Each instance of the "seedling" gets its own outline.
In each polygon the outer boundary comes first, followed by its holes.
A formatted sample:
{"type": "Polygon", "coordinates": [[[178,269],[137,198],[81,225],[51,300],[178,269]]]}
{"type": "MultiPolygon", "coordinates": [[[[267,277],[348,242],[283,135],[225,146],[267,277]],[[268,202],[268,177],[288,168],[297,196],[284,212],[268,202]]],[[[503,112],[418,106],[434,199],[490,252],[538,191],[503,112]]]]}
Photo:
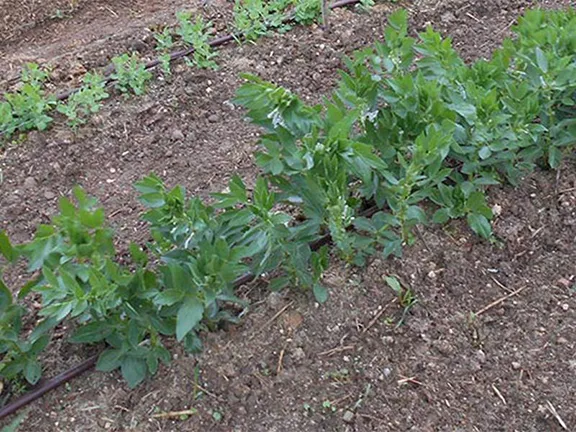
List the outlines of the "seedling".
{"type": "Polygon", "coordinates": [[[401,318],[396,325],[396,329],[397,328],[402,325],[406,316],[414,305],[417,303],[417,299],[413,293],[410,288],[407,288],[402,285],[396,277],[392,276],[386,276],[385,280],[389,287],[396,293],[399,304],[403,308],[403,312],[401,318]]]}
{"type": "Polygon", "coordinates": [[[74,130],[80,125],[85,123],[88,116],[92,114],[97,113],[100,109],[102,100],[106,99],[109,95],[105,90],[106,81],[104,77],[98,74],[87,73],[83,79],[83,86],[75,93],[70,96],[65,104],[62,102],[57,105],[57,111],[63,114],[67,117],[69,124],[74,130]]]}
{"type": "Polygon", "coordinates": [[[187,64],[202,68],[208,68],[216,70],[218,66],[212,59],[218,55],[213,51],[211,47],[208,43],[209,38],[209,34],[212,24],[211,22],[205,23],[201,16],[197,16],[194,23],[191,22],[192,13],[187,11],[182,11],[177,13],[178,25],[176,32],[187,46],[191,46],[194,50],[192,56],[192,60],[186,57],[187,64]]]}
{"type": "Polygon", "coordinates": [[[141,95],[145,93],[146,82],[152,78],[152,74],[146,70],[145,65],[140,61],[135,53],[131,55],[125,54],[113,58],[112,60],[115,70],[111,77],[112,79],[116,80],[115,87],[123,93],[127,93],[131,91],[137,95],[141,95]]]}
{"type": "Polygon", "coordinates": [[[333,405],[331,401],[327,400],[325,400],[322,404],[323,409],[327,411],[335,412],[337,411],[337,407],[333,405]]]}
{"type": "Polygon", "coordinates": [[[159,57],[161,67],[163,72],[165,76],[171,76],[171,71],[170,66],[171,58],[170,51],[174,48],[174,43],[172,35],[170,29],[165,28],[160,32],[155,32],[154,36],[157,43],[156,50],[161,53],[159,57]]]}

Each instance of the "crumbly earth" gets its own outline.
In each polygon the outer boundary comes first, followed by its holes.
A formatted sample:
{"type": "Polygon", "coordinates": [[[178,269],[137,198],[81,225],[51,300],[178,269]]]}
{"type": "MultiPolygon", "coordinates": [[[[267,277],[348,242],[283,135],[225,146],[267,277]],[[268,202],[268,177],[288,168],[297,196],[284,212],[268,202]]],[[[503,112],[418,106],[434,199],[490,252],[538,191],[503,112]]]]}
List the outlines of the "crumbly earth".
{"type": "MultiPolygon", "coordinates": [[[[196,358],[171,345],[174,361],[137,389],[130,391],[117,373],[89,372],[31,404],[22,431],[294,431],[507,431],[530,432],[576,430],[576,294],[574,287],[576,272],[576,161],[569,158],[558,173],[538,171],[517,188],[493,188],[490,203],[502,209],[493,226],[502,244],[493,245],[480,241],[461,223],[422,229],[419,242],[406,250],[403,259],[375,260],[365,269],[350,268],[335,260],[324,280],[332,295],[326,305],[315,305],[310,295],[294,290],[271,295],[262,283],[243,288],[240,294],[251,302],[251,311],[238,326],[204,336],[205,351],[196,358]],[[396,274],[419,300],[397,328],[403,312],[382,277],[396,274]],[[153,415],[192,409],[195,415],[158,418],[153,415]],[[471,319],[471,314],[510,294],[515,294],[471,319]]],[[[24,241],[55,212],[57,198],[79,183],[101,200],[118,235],[118,246],[147,238],[132,184],[146,173],[155,172],[172,185],[180,183],[196,195],[221,190],[233,173],[252,180],[256,173],[252,153],[258,130],[243,121],[243,112],[229,104],[243,72],[252,72],[290,88],[312,102],[331,91],[344,55],[381,38],[387,14],[396,4],[378,4],[369,15],[337,9],[329,34],[316,27],[301,28],[248,45],[222,48],[217,71],[197,71],[179,64],[171,81],[156,79],[143,98],[114,96],[91,122],[73,134],[61,120],[45,133],[31,133],[25,142],[6,148],[0,156],[0,225],[17,241],[24,241]]],[[[223,32],[232,6],[223,0],[213,0],[204,9],[199,2],[81,1],[65,19],[43,21],[18,31],[19,37],[3,43],[7,64],[21,65],[20,53],[56,65],[53,86],[62,89],[74,82],[77,69],[106,65],[111,56],[131,48],[152,56],[148,26],[173,21],[173,12],[184,6],[202,11],[223,32]]],[[[525,0],[421,0],[402,5],[410,9],[412,30],[422,30],[428,23],[453,38],[455,45],[467,60],[489,55],[509,32],[509,27],[523,10],[538,3],[525,0]]],[[[59,334],[43,358],[47,378],[80,362],[96,349],[70,345],[59,334]]],[[[540,2],[546,6],[568,6],[568,1],[540,2]]]]}

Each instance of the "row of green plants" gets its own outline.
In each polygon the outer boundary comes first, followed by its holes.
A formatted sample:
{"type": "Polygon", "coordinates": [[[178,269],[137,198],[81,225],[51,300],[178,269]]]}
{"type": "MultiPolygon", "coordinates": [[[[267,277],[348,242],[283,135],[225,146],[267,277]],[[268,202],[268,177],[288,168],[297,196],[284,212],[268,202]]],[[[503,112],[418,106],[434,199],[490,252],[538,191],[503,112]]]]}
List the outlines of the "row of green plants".
{"type": "Polygon", "coordinates": [[[490,59],[466,64],[447,40],[429,28],[415,38],[408,36],[406,12],[399,11],[390,16],[384,42],[359,51],[347,60],[335,92],[320,105],[310,106],[288,90],[247,74],[234,102],[244,107],[250,120],[264,129],[255,158],[262,173],[252,186],[235,175],[224,192],[213,194],[210,201],[187,195],[182,186],[168,188],[161,179],[151,174],[135,184],[150,228],[149,241],[144,245],[130,244],[129,254],[119,255],[102,207],[79,188],[74,189],[74,201],[61,197],[60,210],[49,225],[40,225],[33,240],[13,246],[4,232],[0,236],[0,252],[11,264],[24,260],[33,276],[14,299],[6,285],[0,283],[0,376],[10,381],[23,376],[30,383],[37,382],[43,370],[38,358],[49,343],[53,327],[65,322],[74,329],[69,342],[85,344],[106,343],[96,367],[103,372],[119,369],[131,388],[157,372],[160,363],[171,360],[165,342],[173,337],[190,352],[198,352],[202,346],[199,334],[240,318],[249,307],[235,295],[235,281],[244,274],[267,275],[271,291],[293,286],[312,293],[319,303],[329,299],[321,280],[332,255],[360,267],[371,255],[401,256],[403,247],[414,243],[416,227],[464,217],[473,231],[486,240],[494,239],[491,228],[492,212],[485,193],[490,184],[517,183],[536,168],[557,168],[563,156],[573,151],[576,138],[576,13],[572,9],[564,11],[529,10],[514,29],[517,38],[505,41],[490,59]],[[29,326],[38,318],[28,314],[21,302],[30,297],[42,299],[37,325],[29,326]],[[309,242],[330,233],[336,251],[330,255],[326,247],[312,251],[309,242]],[[380,210],[368,218],[361,215],[368,204],[380,210]]]}
{"type": "MultiPolygon", "coordinates": [[[[87,73],[83,78],[80,88],[65,101],[58,101],[54,95],[48,94],[46,84],[50,76],[49,72],[40,68],[37,64],[30,63],[24,66],[21,76],[21,85],[17,91],[5,94],[0,101],[0,140],[10,139],[16,133],[24,133],[31,130],[44,130],[52,123],[54,110],[63,115],[70,127],[75,130],[100,109],[103,103],[110,95],[106,90],[108,78],[96,72],[87,73]]],[[[287,31],[293,23],[306,25],[318,20],[321,14],[322,0],[235,0],[233,30],[240,44],[243,40],[251,42],[274,31],[287,31]]],[[[218,69],[215,59],[217,55],[208,42],[212,31],[212,22],[205,22],[201,15],[194,17],[190,11],[181,11],[176,14],[177,23],[174,28],[166,27],[154,33],[160,68],[165,78],[171,75],[171,54],[177,48],[193,48],[193,54],[183,58],[190,67],[218,69]]],[[[121,54],[111,59],[115,70],[110,77],[117,91],[126,94],[141,95],[145,93],[147,83],[154,76],[146,67],[144,62],[135,54],[121,54]]],[[[373,3],[369,0],[363,0],[361,4],[365,9],[373,3]]]]}

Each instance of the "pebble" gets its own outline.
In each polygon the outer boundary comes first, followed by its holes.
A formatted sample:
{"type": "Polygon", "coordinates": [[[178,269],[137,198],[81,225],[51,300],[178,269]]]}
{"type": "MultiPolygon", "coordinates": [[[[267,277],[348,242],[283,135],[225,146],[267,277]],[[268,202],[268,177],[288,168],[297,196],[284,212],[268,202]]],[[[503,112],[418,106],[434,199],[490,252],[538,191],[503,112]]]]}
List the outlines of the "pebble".
{"type": "Polygon", "coordinates": [[[51,200],[55,198],[56,196],[57,195],[53,192],[51,191],[47,191],[44,193],[44,197],[48,200],[51,200]]]}
{"type": "Polygon", "coordinates": [[[297,361],[301,361],[304,360],[305,356],[306,356],[304,350],[300,347],[296,347],[298,348],[295,348],[292,354],[293,358],[297,361]]]}
{"type": "Polygon", "coordinates": [[[220,121],[220,116],[216,114],[213,114],[208,117],[208,121],[212,123],[215,123],[220,121]]]}
{"type": "Polygon", "coordinates": [[[32,177],[27,177],[24,181],[24,188],[27,189],[34,189],[37,187],[37,183],[35,179],[32,177]]]}
{"type": "Polygon", "coordinates": [[[518,362],[512,362],[512,364],[511,364],[513,369],[516,370],[520,369],[521,368],[521,364],[518,362]]]}
{"type": "Polygon", "coordinates": [[[392,372],[393,371],[389,368],[387,367],[383,369],[383,375],[386,377],[390,376],[392,372]]]}
{"type": "Polygon", "coordinates": [[[354,413],[348,410],[346,410],[343,415],[343,421],[349,423],[354,419],[354,413]]]}
{"type": "Polygon", "coordinates": [[[173,140],[180,141],[185,139],[185,137],[182,131],[178,129],[174,129],[172,132],[171,136],[173,140]]]}
{"type": "Polygon", "coordinates": [[[394,338],[391,336],[383,336],[381,339],[384,344],[389,345],[394,343],[394,338]]]}
{"type": "Polygon", "coordinates": [[[560,337],[557,339],[557,343],[563,345],[569,344],[568,343],[569,341],[565,338],[564,337],[560,337]]]}

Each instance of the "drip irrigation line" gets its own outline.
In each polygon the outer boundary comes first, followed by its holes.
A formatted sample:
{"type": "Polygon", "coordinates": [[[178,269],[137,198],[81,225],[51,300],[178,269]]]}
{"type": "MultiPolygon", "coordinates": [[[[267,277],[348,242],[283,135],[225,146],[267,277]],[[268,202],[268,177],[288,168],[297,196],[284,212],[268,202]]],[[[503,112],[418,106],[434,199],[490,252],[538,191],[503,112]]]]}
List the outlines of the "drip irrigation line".
{"type": "Polygon", "coordinates": [[[91,369],[96,363],[98,355],[93,355],[79,364],[68,370],[45,382],[27,393],[13,402],[0,409],[0,419],[12,414],[21,408],[32,402],[52,390],[91,369]]]}
{"type": "MultiPolygon", "coordinates": [[[[19,398],[4,407],[0,408],[0,420],[14,413],[18,410],[30,403],[38,399],[50,391],[94,368],[100,353],[90,357],[81,363],[62,373],[38,386],[19,398]]],[[[249,272],[236,279],[233,283],[233,287],[236,289],[255,280],[258,276],[249,272]]],[[[331,240],[331,236],[327,234],[310,243],[311,250],[315,251],[326,245],[330,244],[331,240]]],[[[372,217],[378,210],[378,206],[372,206],[358,213],[362,217],[372,217]]]]}

